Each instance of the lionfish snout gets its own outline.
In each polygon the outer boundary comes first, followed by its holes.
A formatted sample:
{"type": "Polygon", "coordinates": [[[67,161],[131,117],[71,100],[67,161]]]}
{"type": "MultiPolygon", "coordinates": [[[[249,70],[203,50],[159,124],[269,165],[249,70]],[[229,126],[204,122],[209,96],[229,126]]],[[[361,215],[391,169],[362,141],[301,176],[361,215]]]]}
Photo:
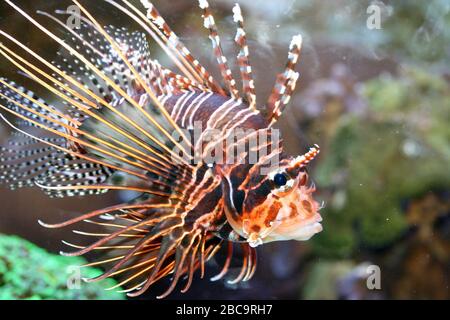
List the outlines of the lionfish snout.
{"type": "Polygon", "coordinates": [[[319,211],[321,207],[318,202],[314,200],[313,195],[315,188],[314,184],[309,183],[308,174],[305,167],[319,152],[318,146],[314,146],[308,153],[298,157],[283,160],[280,167],[274,170],[262,179],[249,178],[245,181],[254,181],[253,185],[249,184],[241,185],[240,189],[245,191],[241,215],[234,221],[230,221],[236,232],[246,239],[250,246],[255,247],[262,244],[274,241],[291,240],[305,241],[309,239],[315,234],[323,230],[321,224],[322,219],[319,211]]]}
{"type": "Polygon", "coordinates": [[[307,175],[306,171],[300,172],[296,178],[289,178],[286,170],[284,173],[278,173],[274,175],[274,182],[281,179],[279,174],[287,175],[286,182],[283,186],[273,189],[262,204],[249,212],[243,215],[249,218],[243,220],[243,233],[250,245],[255,247],[261,244],[276,241],[291,240],[304,241],[309,239],[315,234],[323,230],[320,223],[322,219],[319,213],[320,207],[319,203],[313,199],[312,195],[315,190],[315,185],[307,186],[307,175]]]}
{"type": "Polygon", "coordinates": [[[312,194],[315,190],[315,186],[305,186],[297,185],[289,194],[277,199],[272,196],[268,197],[268,201],[273,201],[279,209],[274,220],[270,221],[270,226],[263,236],[262,242],[265,243],[275,241],[291,240],[304,241],[309,240],[313,235],[322,231],[322,227],[321,223],[322,219],[321,215],[319,214],[320,206],[318,202],[314,200],[312,194]]]}

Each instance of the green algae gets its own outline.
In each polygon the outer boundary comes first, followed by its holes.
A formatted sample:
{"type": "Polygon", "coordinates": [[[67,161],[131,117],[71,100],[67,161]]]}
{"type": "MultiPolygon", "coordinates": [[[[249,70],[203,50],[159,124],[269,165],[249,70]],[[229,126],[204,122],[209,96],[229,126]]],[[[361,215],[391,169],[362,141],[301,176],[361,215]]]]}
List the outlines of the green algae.
{"type": "Polygon", "coordinates": [[[87,263],[82,257],[65,257],[53,254],[17,236],[0,235],[0,300],[27,299],[37,300],[50,299],[73,300],[102,299],[115,300],[124,299],[126,295],[113,291],[104,290],[116,284],[112,279],[91,283],[86,283],[75,278],[79,274],[85,277],[94,277],[100,274],[101,270],[95,268],[87,267],[78,272],[77,266],[87,263]]]}
{"type": "Polygon", "coordinates": [[[419,68],[404,68],[398,77],[384,75],[364,83],[362,93],[369,107],[368,113],[363,116],[347,114],[338,118],[336,128],[327,143],[330,147],[322,157],[314,173],[315,180],[321,188],[332,190],[330,198],[323,212],[324,220],[324,231],[313,239],[313,246],[319,256],[334,257],[349,257],[360,247],[381,248],[391,244],[405,233],[408,227],[402,209],[402,202],[433,190],[444,189],[450,185],[450,172],[448,168],[450,161],[450,90],[448,82],[442,76],[429,73],[419,68]]]}

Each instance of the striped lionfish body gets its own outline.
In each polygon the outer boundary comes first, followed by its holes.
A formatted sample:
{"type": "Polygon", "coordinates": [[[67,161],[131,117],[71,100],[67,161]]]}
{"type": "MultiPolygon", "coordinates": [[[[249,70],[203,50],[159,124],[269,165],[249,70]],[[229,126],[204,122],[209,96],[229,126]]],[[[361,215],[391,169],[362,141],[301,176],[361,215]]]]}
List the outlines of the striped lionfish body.
{"type": "Polygon", "coordinates": [[[37,186],[51,196],[58,197],[100,194],[112,190],[135,191],[135,199],[83,214],[67,221],[55,224],[40,223],[47,228],[58,228],[86,223],[103,226],[103,233],[73,231],[92,240],[87,246],[64,242],[77,250],[64,255],[75,256],[94,251],[108,252],[107,257],[85,265],[102,267],[107,271],[90,281],[113,277],[120,279],[116,287],[124,287],[130,296],[137,296],[166,275],[173,274],[170,286],[159,298],[166,297],[183,276],[187,279],[182,291],[186,292],[192,283],[194,272],[200,268],[203,277],[205,263],[222,247],[226,247],[227,256],[222,270],[213,280],[226,276],[235,246],[241,246],[242,269],[230,283],[250,280],[256,268],[256,247],[263,243],[282,240],[307,240],[321,229],[318,203],[311,197],[315,186],[309,186],[306,165],[320,152],[317,144],[302,156],[290,157],[283,152],[279,135],[273,127],[289,100],[299,75],[295,70],[301,47],[301,36],[294,36],[290,46],[286,68],[278,77],[265,107],[258,108],[240,6],[236,4],[232,13],[237,26],[235,41],[239,49],[238,61],[242,82],[242,93],[239,89],[222,51],[217,29],[207,1],[199,1],[224,83],[223,88],[194,57],[170,28],[151,3],[143,0],[144,12],[127,1],[105,0],[106,4],[126,15],[142,27],[143,32],[128,32],[125,28],[103,27],[78,0],[72,0],[80,12],[74,13],[81,23],[76,29],[70,28],[56,16],[68,13],[60,10],[54,15],[37,11],[61,29],[68,38],[64,40],[11,1],[5,1],[36,28],[62,47],[54,61],[50,62],[9,34],[1,30],[0,55],[54,98],[50,104],[11,81],[0,79],[1,118],[16,131],[2,150],[1,181],[11,187],[37,186]],[[173,72],[150,57],[147,35],[160,46],[180,71],[173,72]],[[17,123],[12,123],[6,114],[18,117],[17,123]]]}

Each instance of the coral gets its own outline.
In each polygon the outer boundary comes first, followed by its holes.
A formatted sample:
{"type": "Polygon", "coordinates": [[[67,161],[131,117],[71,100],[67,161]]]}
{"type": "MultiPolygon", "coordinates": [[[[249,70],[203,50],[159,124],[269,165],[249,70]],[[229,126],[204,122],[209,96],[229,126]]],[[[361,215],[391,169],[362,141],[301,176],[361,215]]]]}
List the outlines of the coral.
{"type": "MultiPolygon", "coordinates": [[[[82,280],[79,287],[77,287],[77,281],[70,282],[71,274],[76,274],[76,266],[87,263],[82,258],[76,257],[65,257],[52,254],[37,246],[17,236],[0,235],[0,300],[19,299],[74,299],[78,300],[91,299],[111,299],[113,300],[124,299],[124,294],[112,291],[106,291],[103,289],[113,286],[116,282],[110,279],[96,283],[84,283],[82,280]],[[75,285],[69,290],[70,284],[75,285]]],[[[93,277],[100,274],[100,270],[90,267],[82,268],[82,275],[85,277],[93,277]]]]}
{"type": "Polygon", "coordinates": [[[354,114],[336,115],[334,129],[327,133],[321,160],[313,175],[327,196],[328,200],[324,213],[324,231],[312,240],[318,254],[324,256],[346,257],[359,245],[371,248],[381,248],[391,244],[406,232],[407,224],[401,205],[404,200],[411,199],[433,189],[448,189],[450,185],[450,173],[448,169],[450,158],[450,135],[448,106],[450,106],[449,84],[442,76],[434,75],[420,69],[404,69],[400,77],[383,76],[365,83],[362,91],[369,107],[368,115],[362,117],[354,114]]]}
{"type": "Polygon", "coordinates": [[[385,259],[386,268],[389,268],[389,274],[393,275],[389,282],[391,294],[398,299],[427,298],[448,300],[450,296],[449,286],[442,286],[443,283],[447,283],[450,276],[450,242],[443,226],[450,221],[450,199],[447,194],[440,194],[429,193],[422,197],[414,200],[408,205],[406,216],[408,223],[415,227],[415,231],[408,240],[399,245],[399,249],[389,253],[385,259]]]}
{"type": "Polygon", "coordinates": [[[423,64],[431,62],[439,62],[443,67],[449,58],[449,52],[446,45],[450,40],[450,6],[447,0],[435,0],[431,1],[400,1],[392,2],[392,13],[383,24],[383,29],[386,30],[384,42],[382,46],[386,51],[396,55],[403,60],[409,59],[413,63],[423,64]]]}
{"type": "MultiPolygon", "coordinates": [[[[357,259],[333,260],[316,259],[311,262],[306,270],[305,282],[301,287],[301,297],[308,299],[383,299],[387,297],[395,299],[449,299],[450,293],[446,284],[449,278],[450,246],[448,228],[450,220],[450,199],[447,193],[436,192],[438,193],[428,193],[409,202],[405,207],[405,221],[411,229],[407,236],[396,242],[387,250],[367,252],[360,254],[357,259]],[[367,283],[369,274],[368,267],[372,265],[377,267],[380,273],[379,288],[368,289],[367,283]],[[361,257],[373,262],[356,263],[361,257]]],[[[374,233],[373,229],[365,232],[374,233]]],[[[372,237],[376,238],[373,233],[372,237]]]]}

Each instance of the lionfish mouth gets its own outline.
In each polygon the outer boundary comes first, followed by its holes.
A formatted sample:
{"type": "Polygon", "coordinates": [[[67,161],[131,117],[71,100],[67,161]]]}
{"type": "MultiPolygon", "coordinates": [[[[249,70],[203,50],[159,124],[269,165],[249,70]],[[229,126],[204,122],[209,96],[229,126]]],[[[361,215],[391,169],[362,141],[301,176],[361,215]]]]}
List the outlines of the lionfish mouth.
{"type": "Polygon", "coordinates": [[[278,221],[274,221],[272,227],[263,235],[254,232],[248,235],[247,242],[252,247],[256,247],[265,243],[277,241],[285,241],[289,240],[304,241],[309,240],[313,236],[323,230],[322,223],[321,225],[322,219],[321,215],[317,212],[310,218],[306,220],[297,219],[293,219],[288,222],[282,223],[278,221]]]}
{"type": "Polygon", "coordinates": [[[279,227],[274,230],[271,235],[272,241],[292,240],[303,241],[309,240],[313,235],[322,231],[323,229],[322,224],[321,226],[322,218],[319,213],[315,213],[312,217],[307,220],[299,221],[295,221],[295,220],[288,224],[279,227]]]}

